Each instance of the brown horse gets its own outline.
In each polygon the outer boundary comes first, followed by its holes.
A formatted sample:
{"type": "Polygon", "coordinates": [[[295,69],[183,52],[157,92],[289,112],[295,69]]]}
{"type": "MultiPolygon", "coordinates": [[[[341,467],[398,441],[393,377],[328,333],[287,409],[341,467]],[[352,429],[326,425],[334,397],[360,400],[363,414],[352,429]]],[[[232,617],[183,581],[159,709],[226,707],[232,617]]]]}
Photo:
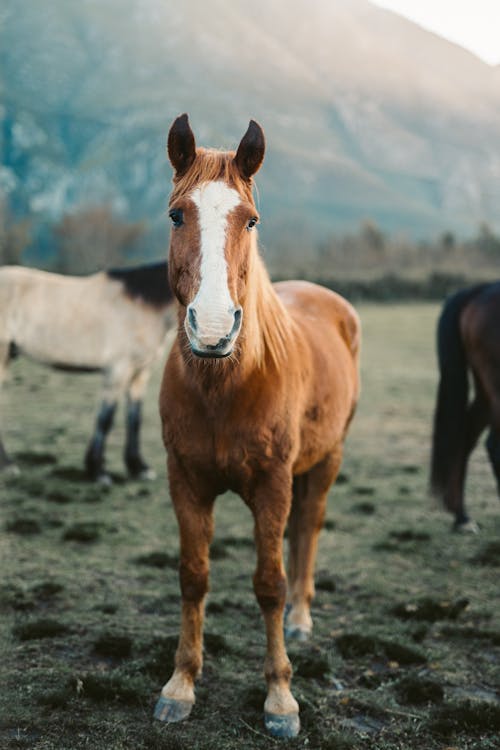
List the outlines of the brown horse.
{"type": "Polygon", "coordinates": [[[489,425],[490,429],[486,447],[500,492],[500,339],[498,328],[500,317],[500,282],[477,285],[458,292],[446,301],[438,323],[437,338],[440,378],[435,411],[432,452],[431,483],[432,490],[443,502],[446,508],[455,515],[455,529],[466,531],[477,531],[477,526],[468,516],[464,503],[464,487],[468,458],[484,429],[489,425]],[[469,401],[469,370],[474,384],[474,397],[469,401]]]}
{"type": "Polygon", "coordinates": [[[295,736],[299,730],[298,706],[290,691],[291,668],[284,645],[283,617],[288,588],[283,563],[283,535],[289,521],[289,611],[285,628],[290,636],[307,637],[312,627],[310,607],[314,592],[313,576],[318,536],[324,517],[327,494],[339,471],[344,438],[357,401],[360,328],[355,310],[337,294],[314,284],[296,281],[272,285],[258,252],[255,226],[259,218],[252,194],[252,176],[263,162],[265,143],[262,128],[252,120],[235,154],[197,148],[186,114],[174,121],[168,136],[168,154],[175,171],[170,206],[172,228],[169,261],[170,284],[178,302],[178,333],[165,368],[160,400],[164,442],[167,449],[170,490],[180,529],[180,583],[182,595],[182,623],[173,676],[163,688],[154,716],[168,723],[186,718],[194,703],[194,682],[202,668],[202,629],[205,597],[208,589],[209,550],[213,529],[213,507],[216,496],[230,489],[240,495],[254,515],[257,563],[253,587],[264,617],[267,639],[265,666],[268,692],[264,707],[266,728],[275,736],[295,736]]]}

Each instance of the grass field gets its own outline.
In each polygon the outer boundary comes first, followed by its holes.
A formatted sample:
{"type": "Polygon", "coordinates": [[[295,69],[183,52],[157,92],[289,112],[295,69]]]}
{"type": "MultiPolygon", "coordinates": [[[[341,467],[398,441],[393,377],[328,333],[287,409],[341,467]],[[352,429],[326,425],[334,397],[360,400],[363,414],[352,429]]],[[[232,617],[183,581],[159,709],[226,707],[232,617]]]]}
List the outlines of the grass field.
{"type": "Polygon", "coordinates": [[[22,475],[1,479],[2,528],[0,748],[76,750],[219,750],[282,747],[325,750],[443,748],[486,750],[500,747],[500,624],[499,620],[500,506],[482,447],[473,455],[468,482],[469,509],[482,530],[478,537],[451,534],[451,517],[434,508],[427,495],[427,462],[436,378],[434,348],[435,305],[361,306],[364,335],[361,402],[348,440],[342,474],[332,493],[319,551],[313,637],[308,644],[290,644],[289,652],[294,669],[293,691],[301,707],[302,732],[295,740],[279,741],[266,737],[262,726],[264,632],[251,584],[254,561],[251,518],[243,502],[230,494],[217,500],[216,533],[212,549],[212,587],[207,606],[204,673],[197,690],[197,703],[187,724],[164,726],[151,721],[157,694],[171,672],[179,617],[176,526],[167,490],[156,403],[161,368],[155,374],[145,407],[144,452],[160,477],[149,484],[125,482],[120,461],[124,427],[118,421],[109,441],[108,466],[118,476],[112,489],[96,487],[82,480],[82,457],[92,426],[100,381],[94,376],[69,376],[20,360],[14,363],[10,380],[0,398],[6,445],[17,457],[22,475]]]}

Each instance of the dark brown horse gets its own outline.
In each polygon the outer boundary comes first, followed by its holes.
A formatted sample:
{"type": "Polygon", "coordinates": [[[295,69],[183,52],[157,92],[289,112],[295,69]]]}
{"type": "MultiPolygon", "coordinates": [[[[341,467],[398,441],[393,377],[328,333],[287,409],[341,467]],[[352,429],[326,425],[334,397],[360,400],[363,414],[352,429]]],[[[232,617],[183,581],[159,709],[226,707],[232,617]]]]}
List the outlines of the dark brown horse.
{"type": "Polygon", "coordinates": [[[283,536],[288,521],[290,544],[287,631],[290,636],[307,637],[313,627],[309,609],[314,593],[313,577],[318,535],[323,522],[327,494],[340,468],[343,442],[358,397],[358,355],[360,332],[357,314],[343,298],[320,286],[300,281],[272,284],[258,252],[255,226],[259,218],[252,194],[252,177],[264,160],[264,131],[252,120],[235,154],[197,148],[186,114],[174,121],[168,137],[168,153],[175,171],[170,206],[172,226],[169,261],[170,284],[178,301],[178,333],[166,365],[160,398],[164,442],[167,449],[170,490],[180,530],[180,581],[182,597],[182,623],[173,676],[163,688],[154,716],[168,723],[186,718],[194,705],[194,682],[202,667],[202,635],[204,604],[208,588],[209,550],[213,529],[214,498],[229,489],[238,493],[254,514],[257,560],[253,586],[264,617],[267,639],[265,670],[268,692],[264,707],[266,728],[275,736],[295,736],[299,730],[298,706],[290,690],[291,668],[284,645],[283,613],[287,596],[287,582],[283,565],[283,536]]]}
{"type": "Polygon", "coordinates": [[[500,491],[500,282],[479,285],[459,291],[445,302],[438,324],[437,342],[440,376],[435,413],[432,451],[431,486],[434,493],[455,516],[456,530],[476,531],[477,527],[467,514],[464,503],[464,487],[468,458],[485,428],[490,427],[486,443],[489,459],[500,491]],[[472,398],[469,390],[472,381],[472,398]]]}

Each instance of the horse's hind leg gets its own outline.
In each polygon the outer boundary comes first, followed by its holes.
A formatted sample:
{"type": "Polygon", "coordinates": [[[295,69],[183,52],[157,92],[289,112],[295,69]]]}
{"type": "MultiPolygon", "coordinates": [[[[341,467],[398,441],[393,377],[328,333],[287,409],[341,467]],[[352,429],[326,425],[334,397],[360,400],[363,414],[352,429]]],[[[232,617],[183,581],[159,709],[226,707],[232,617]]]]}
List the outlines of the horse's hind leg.
{"type": "Polygon", "coordinates": [[[319,533],[323,525],[328,492],[339,471],[343,452],[339,449],[305,474],[294,479],[293,500],[288,526],[289,548],[288,574],[289,580],[289,610],[287,615],[285,631],[287,636],[303,640],[307,639],[312,630],[312,619],[310,613],[310,606],[315,593],[314,582],[314,571],[319,533]]]}
{"type": "Polygon", "coordinates": [[[140,450],[140,433],[142,410],[142,400],[150,375],[150,368],[148,367],[135,374],[127,390],[126,440],[124,455],[125,463],[129,473],[132,477],[142,479],[155,479],[157,474],[147,465],[142,456],[140,450]]]}
{"type": "Polygon", "coordinates": [[[449,497],[446,503],[448,507],[453,507],[455,515],[455,521],[454,526],[455,530],[460,531],[477,533],[478,528],[474,521],[470,519],[466,511],[464,499],[464,490],[467,465],[469,457],[488,421],[488,412],[486,400],[478,385],[476,385],[476,397],[468,408],[466,416],[465,437],[462,460],[456,464],[450,480],[448,489],[449,497]]]}

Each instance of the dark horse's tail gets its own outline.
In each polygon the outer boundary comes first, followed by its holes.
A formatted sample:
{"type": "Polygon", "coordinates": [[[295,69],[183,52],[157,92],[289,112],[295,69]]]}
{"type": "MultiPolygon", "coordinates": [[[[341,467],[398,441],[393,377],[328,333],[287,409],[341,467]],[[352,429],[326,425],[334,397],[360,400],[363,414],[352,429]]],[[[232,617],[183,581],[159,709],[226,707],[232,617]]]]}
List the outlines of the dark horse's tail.
{"type": "Polygon", "coordinates": [[[437,326],[437,351],[440,376],[434,418],[431,465],[431,491],[439,498],[452,513],[461,509],[453,507],[453,498],[446,492],[452,471],[465,453],[466,427],[466,417],[468,398],[468,377],[466,356],[460,332],[460,316],[466,305],[486,287],[485,283],[459,291],[451,296],[445,303],[437,326]]]}

